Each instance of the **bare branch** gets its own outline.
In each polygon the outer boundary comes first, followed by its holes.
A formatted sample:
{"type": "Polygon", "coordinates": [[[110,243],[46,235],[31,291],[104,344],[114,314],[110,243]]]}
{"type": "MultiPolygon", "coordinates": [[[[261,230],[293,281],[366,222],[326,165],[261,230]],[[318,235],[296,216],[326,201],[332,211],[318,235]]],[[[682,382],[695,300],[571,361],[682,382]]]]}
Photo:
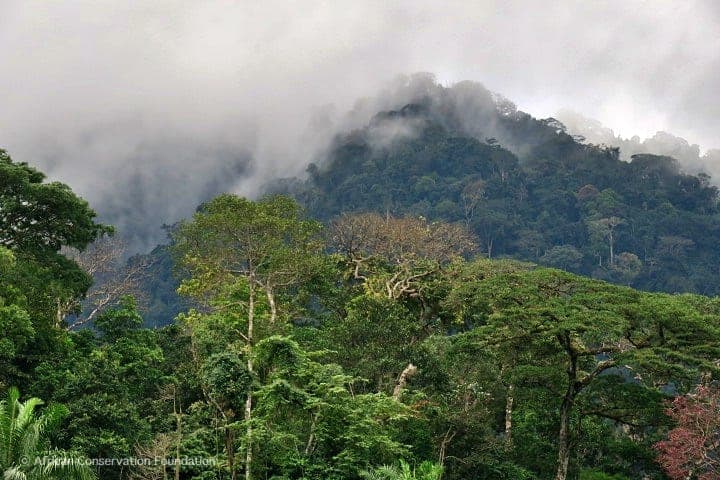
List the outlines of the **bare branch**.
{"type": "Polygon", "coordinates": [[[64,251],[65,255],[77,262],[83,270],[93,278],[93,285],[88,291],[85,298],[80,305],[74,304],[66,304],[58,307],[58,318],[66,319],[72,311],[80,309],[81,313],[65,328],[72,330],[93,321],[95,317],[111,306],[115,304],[124,296],[133,296],[140,303],[144,302],[145,296],[140,287],[141,280],[146,276],[151,265],[150,261],[146,259],[133,259],[129,262],[125,261],[126,244],[116,237],[104,237],[92,244],[84,253],[73,250],[64,251]]]}

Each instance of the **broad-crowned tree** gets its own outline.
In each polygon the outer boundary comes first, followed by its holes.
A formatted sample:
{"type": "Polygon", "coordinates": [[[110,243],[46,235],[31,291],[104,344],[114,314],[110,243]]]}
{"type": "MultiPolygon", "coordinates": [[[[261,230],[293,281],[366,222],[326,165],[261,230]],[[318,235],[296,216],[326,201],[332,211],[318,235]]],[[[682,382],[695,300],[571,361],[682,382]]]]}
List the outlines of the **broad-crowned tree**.
{"type": "Polygon", "coordinates": [[[344,215],[333,221],[330,233],[332,246],[346,258],[354,278],[363,282],[367,290],[394,299],[406,297],[422,298],[422,281],[437,273],[454,259],[459,258],[473,251],[476,245],[474,236],[461,226],[442,222],[428,222],[425,218],[383,216],[371,213],[344,215]]]}
{"type": "MultiPolygon", "coordinates": [[[[629,425],[642,424],[645,417],[652,414],[646,406],[623,401],[627,396],[622,392],[642,386],[652,389],[672,382],[678,387],[683,378],[692,380],[693,372],[715,369],[714,360],[720,352],[720,317],[695,297],[676,297],[658,294],[647,294],[553,270],[539,269],[526,272],[495,276],[477,285],[477,294],[487,300],[491,313],[482,329],[487,347],[504,350],[512,348],[523,362],[515,367],[549,378],[561,373],[564,380],[554,387],[564,392],[556,397],[559,404],[558,464],[555,480],[566,480],[570,463],[572,439],[571,423],[581,406],[585,413],[604,417],[629,425]],[[604,390],[611,389],[615,394],[599,395],[604,390]]],[[[634,394],[631,398],[647,400],[647,396],[634,394]]]]}
{"type": "Polygon", "coordinates": [[[95,213],[84,200],[75,195],[68,186],[58,182],[44,183],[46,175],[24,163],[14,163],[6,151],[0,150],[0,245],[19,251],[37,253],[56,253],[64,246],[82,249],[109,229],[95,222],[95,213]]]}

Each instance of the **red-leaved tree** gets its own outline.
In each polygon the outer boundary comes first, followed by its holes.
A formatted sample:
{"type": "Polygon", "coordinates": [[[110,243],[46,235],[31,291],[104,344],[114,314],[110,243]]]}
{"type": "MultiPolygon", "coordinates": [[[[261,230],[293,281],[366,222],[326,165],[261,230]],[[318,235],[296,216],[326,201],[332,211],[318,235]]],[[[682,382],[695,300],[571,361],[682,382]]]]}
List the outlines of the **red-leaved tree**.
{"type": "Polygon", "coordinates": [[[676,397],[667,410],[667,414],[676,422],[676,427],[669,432],[667,440],[658,442],[655,446],[659,453],[658,461],[672,480],[720,480],[720,388],[700,385],[692,394],[676,397]]]}

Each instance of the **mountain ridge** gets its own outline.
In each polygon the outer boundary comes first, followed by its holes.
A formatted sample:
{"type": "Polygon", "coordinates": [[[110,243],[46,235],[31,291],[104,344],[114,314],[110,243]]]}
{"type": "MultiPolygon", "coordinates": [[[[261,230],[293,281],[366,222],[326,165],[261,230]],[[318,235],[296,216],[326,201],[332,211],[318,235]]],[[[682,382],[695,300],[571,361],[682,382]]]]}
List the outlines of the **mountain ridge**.
{"type": "MultiPolygon", "coordinates": [[[[306,177],[273,179],[263,187],[266,194],[289,194],[300,201],[311,216],[327,222],[344,212],[373,211],[385,214],[422,216],[430,219],[464,223],[479,236],[484,255],[524,260],[650,291],[720,294],[720,256],[714,247],[720,240],[720,218],[718,214],[718,191],[708,175],[686,175],[680,163],[672,157],[642,153],[624,161],[619,147],[586,143],[555,118],[537,119],[519,110],[512,102],[472,81],[445,88],[422,74],[412,78],[386,97],[370,103],[386,106],[358,125],[336,134],[325,154],[308,165],[306,177]]],[[[147,286],[154,307],[149,324],[163,324],[179,312],[167,255],[166,247],[158,247],[149,255],[158,259],[155,284],[147,286]]]]}
{"type": "MultiPolygon", "coordinates": [[[[504,256],[562,268],[581,274],[649,290],[717,294],[720,275],[710,266],[720,260],[713,247],[720,238],[720,221],[717,214],[718,191],[707,175],[689,175],[672,157],[641,153],[624,162],[619,148],[582,143],[557,119],[537,119],[488,94],[482,95],[475,113],[457,100],[464,97],[448,87],[436,86],[440,93],[418,96],[418,101],[378,113],[365,127],[336,137],[327,157],[309,166],[307,179],[282,180],[270,192],[292,194],[306,206],[310,214],[325,221],[345,211],[377,211],[400,215],[418,215],[433,219],[466,223],[481,239],[485,255],[504,256]],[[469,126],[462,118],[484,119],[469,126]],[[494,101],[492,110],[486,100],[494,101]]],[[[464,84],[461,89],[485,93],[482,86],[464,84]]]]}

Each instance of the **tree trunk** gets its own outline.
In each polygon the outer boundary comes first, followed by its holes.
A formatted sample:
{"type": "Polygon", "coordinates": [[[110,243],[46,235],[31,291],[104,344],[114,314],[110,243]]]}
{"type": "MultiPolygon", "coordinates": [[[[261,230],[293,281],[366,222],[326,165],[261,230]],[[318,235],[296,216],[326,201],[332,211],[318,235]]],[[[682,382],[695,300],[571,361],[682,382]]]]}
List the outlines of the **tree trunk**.
{"type": "Polygon", "coordinates": [[[407,384],[408,380],[417,373],[417,367],[411,363],[402,371],[402,372],[395,386],[393,393],[393,398],[398,401],[403,390],[407,384]]]}
{"type": "Polygon", "coordinates": [[[274,324],[277,318],[277,308],[274,294],[273,290],[271,286],[267,285],[265,288],[268,302],[270,309],[271,314],[270,319],[270,324],[274,324]]]}
{"type": "MultiPolygon", "coordinates": [[[[253,432],[251,423],[252,415],[252,405],[253,397],[251,388],[248,392],[245,407],[246,437],[245,479],[246,480],[252,480],[251,466],[253,457],[252,444],[252,434],[253,432]]],[[[253,365],[252,352],[253,342],[255,290],[254,279],[251,275],[249,288],[248,311],[248,318],[247,333],[246,337],[247,345],[246,353],[247,357],[247,367],[248,371],[252,376],[253,370],[253,365]]]]}
{"type": "Polygon", "coordinates": [[[235,460],[234,453],[234,437],[231,428],[225,426],[225,446],[228,464],[228,468],[231,474],[231,480],[236,480],[237,476],[234,461],[235,460]]]}
{"type": "MultiPolygon", "coordinates": [[[[570,416],[575,396],[568,391],[562,403],[560,414],[560,428],[558,441],[559,445],[558,458],[558,467],[555,480],[565,480],[567,479],[570,456],[570,416]]],[[[572,386],[568,388],[574,388],[572,386]]]]}
{"type": "Polygon", "coordinates": [[[507,388],[506,398],[505,415],[505,438],[507,442],[511,441],[512,436],[512,418],[514,398],[514,386],[510,383],[507,388]]]}
{"type": "Polygon", "coordinates": [[[568,378],[568,386],[560,410],[560,426],[558,440],[558,466],[555,480],[566,480],[568,473],[570,457],[570,445],[571,441],[570,428],[571,415],[577,393],[577,364],[578,360],[576,352],[573,350],[569,336],[566,334],[564,340],[564,346],[569,356],[569,363],[567,372],[568,378]]]}
{"type": "Polygon", "coordinates": [[[312,416],[312,420],[310,428],[310,432],[307,444],[304,452],[306,456],[310,454],[312,450],[313,444],[315,440],[315,432],[316,424],[320,414],[319,410],[312,416]]]}

